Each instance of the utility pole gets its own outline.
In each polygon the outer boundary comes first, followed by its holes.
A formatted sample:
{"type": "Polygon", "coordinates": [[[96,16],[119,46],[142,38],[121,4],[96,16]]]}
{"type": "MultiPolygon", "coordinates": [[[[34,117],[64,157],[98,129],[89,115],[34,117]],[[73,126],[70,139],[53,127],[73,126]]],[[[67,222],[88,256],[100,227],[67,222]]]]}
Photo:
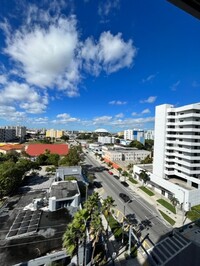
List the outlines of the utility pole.
{"type": "Polygon", "coordinates": [[[129,228],[129,244],[128,253],[130,257],[131,251],[131,244],[132,230],[132,225],[130,225],[129,228]]]}

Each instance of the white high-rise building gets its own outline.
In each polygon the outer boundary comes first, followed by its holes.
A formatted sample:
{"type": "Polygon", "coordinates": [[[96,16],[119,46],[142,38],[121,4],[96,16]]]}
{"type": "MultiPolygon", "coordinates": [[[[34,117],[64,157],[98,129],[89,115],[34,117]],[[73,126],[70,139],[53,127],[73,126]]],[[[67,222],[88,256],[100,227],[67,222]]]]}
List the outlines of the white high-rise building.
{"type": "MultiPolygon", "coordinates": [[[[176,197],[184,210],[189,210],[192,206],[200,204],[200,103],[198,103],[175,108],[173,105],[165,104],[156,107],[155,117],[154,144],[154,148],[153,171],[149,170],[146,168],[151,180],[151,185],[153,189],[169,199],[172,196],[176,197]]],[[[138,177],[142,166],[134,166],[134,177],[138,177]]]]}
{"type": "Polygon", "coordinates": [[[176,177],[186,182],[188,186],[200,188],[200,103],[176,108],[170,105],[162,105],[156,107],[155,133],[154,152],[153,174],[166,178],[171,178],[176,177]]]}
{"type": "Polygon", "coordinates": [[[127,140],[136,140],[140,142],[144,145],[145,141],[144,134],[144,130],[130,129],[126,130],[124,130],[124,139],[127,140]]]}

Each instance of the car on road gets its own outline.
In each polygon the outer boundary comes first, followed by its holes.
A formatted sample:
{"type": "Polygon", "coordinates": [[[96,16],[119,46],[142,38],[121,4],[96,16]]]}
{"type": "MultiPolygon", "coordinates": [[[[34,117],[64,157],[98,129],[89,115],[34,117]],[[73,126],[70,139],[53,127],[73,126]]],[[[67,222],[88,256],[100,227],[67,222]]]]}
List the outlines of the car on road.
{"type": "Polygon", "coordinates": [[[113,175],[114,178],[118,180],[119,180],[119,176],[115,175],[113,175]]]}
{"type": "Polygon", "coordinates": [[[123,181],[121,181],[121,184],[126,187],[130,186],[129,185],[127,182],[123,181]]]}
{"type": "Polygon", "coordinates": [[[122,201],[126,202],[130,201],[130,197],[124,193],[119,193],[119,196],[124,200],[122,201]]]}
{"type": "Polygon", "coordinates": [[[93,182],[94,187],[99,188],[103,187],[102,186],[102,184],[100,182],[96,181],[93,182]]]}
{"type": "Polygon", "coordinates": [[[107,172],[111,175],[113,175],[113,172],[109,171],[107,172]]]}

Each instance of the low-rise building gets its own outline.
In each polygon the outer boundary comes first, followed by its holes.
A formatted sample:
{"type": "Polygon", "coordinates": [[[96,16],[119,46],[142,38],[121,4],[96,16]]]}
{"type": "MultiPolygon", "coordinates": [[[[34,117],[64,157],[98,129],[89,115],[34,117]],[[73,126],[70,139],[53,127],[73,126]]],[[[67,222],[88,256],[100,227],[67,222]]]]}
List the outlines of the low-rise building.
{"type": "Polygon", "coordinates": [[[144,160],[147,156],[151,156],[151,152],[146,150],[139,150],[135,148],[121,148],[123,147],[118,148],[114,148],[110,149],[106,148],[103,147],[102,152],[102,157],[107,160],[112,162],[119,161],[126,161],[134,163],[138,163],[142,160],[144,160]]]}
{"type": "Polygon", "coordinates": [[[78,207],[80,203],[80,193],[77,181],[73,180],[69,181],[61,181],[52,183],[50,190],[49,205],[49,210],[51,211],[55,211],[62,208],[75,207],[79,208],[78,207]]]}

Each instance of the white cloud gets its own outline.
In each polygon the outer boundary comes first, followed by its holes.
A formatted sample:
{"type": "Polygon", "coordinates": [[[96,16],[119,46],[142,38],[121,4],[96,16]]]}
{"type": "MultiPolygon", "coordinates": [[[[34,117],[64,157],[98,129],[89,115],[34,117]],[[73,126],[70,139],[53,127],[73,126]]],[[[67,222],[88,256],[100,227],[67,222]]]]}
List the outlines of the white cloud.
{"type": "Polygon", "coordinates": [[[144,109],[142,112],[142,114],[146,114],[150,113],[150,110],[148,109],[144,109]]]}
{"type": "MultiPolygon", "coordinates": [[[[53,22],[49,21],[50,25],[46,28],[45,28],[38,24],[33,26],[30,30],[30,27],[25,25],[13,33],[12,36],[7,34],[7,46],[3,51],[12,58],[16,62],[16,66],[21,70],[26,81],[30,84],[43,88],[56,86],[60,89],[64,90],[71,95],[71,92],[76,92],[76,86],[79,81],[78,67],[78,63],[74,61],[75,52],[78,42],[78,34],[76,28],[76,20],[74,17],[66,18],[60,18],[53,22]]],[[[48,16],[46,20],[50,19],[48,16]]]]}
{"type": "Polygon", "coordinates": [[[32,121],[31,122],[35,124],[47,124],[49,121],[48,117],[40,117],[32,119],[32,121]]]}
{"type": "Polygon", "coordinates": [[[3,85],[7,83],[7,79],[6,75],[0,75],[0,84],[4,84],[3,85]]]}
{"type": "Polygon", "coordinates": [[[25,112],[21,112],[17,111],[15,107],[9,105],[5,105],[1,104],[0,107],[0,117],[1,119],[5,119],[7,121],[12,121],[17,123],[18,122],[22,122],[26,120],[26,116],[25,112]]]}
{"type": "Polygon", "coordinates": [[[117,118],[123,118],[124,116],[124,114],[122,113],[120,113],[114,116],[117,118]]]}
{"type": "Polygon", "coordinates": [[[99,75],[100,71],[103,70],[108,74],[117,71],[122,68],[131,66],[133,62],[134,57],[136,56],[137,50],[134,46],[131,39],[126,43],[122,38],[122,34],[118,33],[117,35],[113,35],[109,32],[103,32],[100,37],[97,44],[92,38],[88,38],[83,45],[81,55],[84,60],[83,65],[86,70],[91,73],[92,72],[95,76],[99,75]]]}
{"type": "Polygon", "coordinates": [[[152,74],[147,77],[143,79],[142,80],[143,83],[150,82],[151,81],[156,77],[158,73],[154,74],[152,74]]]}
{"type": "Polygon", "coordinates": [[[5,88],[0,91],[0,103],[4,105],[5,104],[19,107],[23,109],[25,109],[26,112],[31,113],[40,113],[45,111],[48,103],[48,96],[43,91],[43,94],[39,93],[34,89],[30,87],[26,84],[22,83],[21,84],[17,82],[13,81],[11,82],[7,82],[4,87],[5,88]]]}
{"type": "Polygon", "coordinates": [[[56,116],[56,120],[53,120],[52,123],[61,124],[63,124],[71,122],[79,122],[80,120],[79,118],[75,118],[70,116],[70,115],[66,113],[61,113],[63,114],[59,114],[56,116]]]}
{"type": "Polygon", "coordinates": [[[111,122],[112,116],[100,116],[102,117],[97,117],[93,119],[93,123],[94,125],[99,124],[107,124],[110,120],[111,122]]]}
{"type": "Polygon", "coordinates": [[[157,96],[151,96],[146,99],[144,100],[139,101],[142,103],[154,103],[157,98],[157,96]]]}
{"type": "Polygon", "coordinates": [[[180,83],[180,80],[178,80],[178,81],[171,85],[170,88],[172,91],[176,91],[180,83]]]}
{"type": "Polygon", "coordinates": [[[126,101],[114,100],[112,101],[110,101],[109,104],[114,105],[124,105],[128,103],[126,101]]]}
{"type": "Polygon", "coordinates": [[[138,114],[136,112],[132,112],[131,114],[132,116],[136,116],[138,114]]]}

